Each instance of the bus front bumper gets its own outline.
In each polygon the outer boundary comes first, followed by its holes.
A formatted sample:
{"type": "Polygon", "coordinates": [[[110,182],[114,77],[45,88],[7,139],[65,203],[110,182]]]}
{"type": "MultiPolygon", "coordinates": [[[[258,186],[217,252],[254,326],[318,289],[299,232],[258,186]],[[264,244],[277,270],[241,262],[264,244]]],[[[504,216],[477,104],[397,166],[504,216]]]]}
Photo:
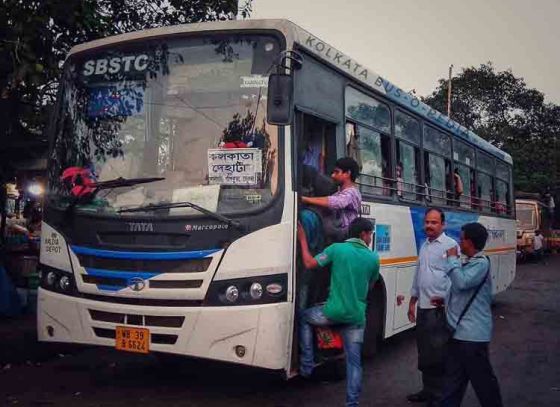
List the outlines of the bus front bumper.
{"type": "Polygon", "coordinates": [[[38,337],[40,341],[76,343],[115,347],[114,333],[117,326],[141,327],[149,329],[151,336],[150,351],[170,353],[236,363],[277,370],[289,368],[289,339],[291,335],[292,311],[291,303],[282,303],[246,306],[226,307],[154,307],[118,304],[98,301],[63,295],[39,288],[38,295],[38,337]],[[240,345],[245,349],[242,357],[236,350],[240,345]]]}

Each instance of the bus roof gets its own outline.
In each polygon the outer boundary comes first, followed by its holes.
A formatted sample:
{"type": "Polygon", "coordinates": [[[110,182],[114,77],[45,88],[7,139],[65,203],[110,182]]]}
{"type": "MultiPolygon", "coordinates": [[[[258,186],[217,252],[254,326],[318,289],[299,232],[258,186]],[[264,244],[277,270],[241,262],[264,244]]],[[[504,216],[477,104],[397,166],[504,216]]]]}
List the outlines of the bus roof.
{"type": "Polygon", "coordinates": [[[444,128],[458,137],[501,159],[507,163],[512,164],[511,156],[458,123],[422,102],[418,97],[409,94],[376,73],[370,70],[287,19],[268,19],[266,20],[237,20],[197,23],[157,28],[117,35],[78,45],[71,49],[69,55],[92,49],[122,42],[194,32],[212,32],[230,30],[276,30],[281,32],[285,37],[289,48],[296,44],[354,78],[358,82],[385,96],[407,110],[414,112],[428,121],[440,127],[444,128]]]}

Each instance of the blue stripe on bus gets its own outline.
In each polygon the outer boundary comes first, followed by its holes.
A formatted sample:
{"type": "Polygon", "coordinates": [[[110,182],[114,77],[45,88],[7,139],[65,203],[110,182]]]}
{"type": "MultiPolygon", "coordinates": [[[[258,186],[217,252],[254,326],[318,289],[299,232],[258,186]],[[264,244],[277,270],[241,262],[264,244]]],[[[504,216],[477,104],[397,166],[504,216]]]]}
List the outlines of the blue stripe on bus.
{"type": "Polygon", "coordinates": [[[99,290],[110,291],[118,291],[127,287],[128,287],[129,281],[134,278],[140,278],[147,280],[162,273],[152,272],[122,271],[91,268],[86,268],[87,275],[103,278],[114,279],[116,284],[96,284],[96,286],[99,290]]]}
{"type": "Polygon", "coordinates": [[[170,252],[147,252],[125,251],[113,251],[72,245],[71,248],[75,254],[79,254],[84,255],[104,258],[142,260],[179,260],[198,259],[207,257],[219,251],[221,249],[216,249],[192,251],[170,252]]]}
{"type": "Polygon", "coordinates": [[[109,291],[113,291],[115,292],[120,290],[124,288],[125,287],[120,286],[104,285],[98,284],[97,287],[100,290],[109,291]]]}

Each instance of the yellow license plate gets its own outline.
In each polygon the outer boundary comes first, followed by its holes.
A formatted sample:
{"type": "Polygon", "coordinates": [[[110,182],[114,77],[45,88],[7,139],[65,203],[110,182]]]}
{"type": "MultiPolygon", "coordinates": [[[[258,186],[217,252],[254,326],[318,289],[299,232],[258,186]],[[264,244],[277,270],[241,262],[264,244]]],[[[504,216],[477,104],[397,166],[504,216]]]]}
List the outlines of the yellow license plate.
{"type": "Polygon", "coordinates": [[[148,329],[117,326],[116,329],[116,341],[115,346],[117,350],[146,354],[149,353],[149,344],[150,334],[148,329]]]}

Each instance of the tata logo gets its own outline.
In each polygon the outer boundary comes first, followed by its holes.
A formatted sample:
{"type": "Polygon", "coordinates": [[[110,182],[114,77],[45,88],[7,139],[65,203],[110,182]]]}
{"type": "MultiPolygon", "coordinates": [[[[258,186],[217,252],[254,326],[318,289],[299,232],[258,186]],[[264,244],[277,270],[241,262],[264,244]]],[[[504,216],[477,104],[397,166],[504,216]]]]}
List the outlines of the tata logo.
{"type": "Polygon", "coordinates": [[[154,232],[154,227],[153,223],[143,222],[128,222],[129,230],[131,232],[154,232]]]}
{"type": "Polygon", "coordinates": [[[133,291],[138,292],[143,290],[146,286],[146,281],[143,279],[139,277],[135,277],[128,280],[128,287],[132,289],[133,291]]]}

